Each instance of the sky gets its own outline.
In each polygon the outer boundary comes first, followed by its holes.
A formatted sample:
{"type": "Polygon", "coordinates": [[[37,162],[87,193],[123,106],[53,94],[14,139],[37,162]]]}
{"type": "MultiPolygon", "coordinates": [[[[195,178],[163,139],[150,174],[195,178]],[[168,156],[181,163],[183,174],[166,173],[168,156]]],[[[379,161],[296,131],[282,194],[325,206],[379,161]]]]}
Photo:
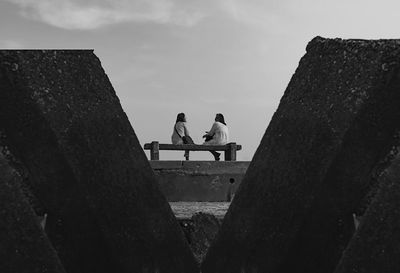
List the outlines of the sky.
{"type": "MultiPolygon", "coordinates": [[[[196,143],[202,143],[202,134],[211,128],[216,113],[223,113],[230,132],[230,140],[244,146],[237,154],[237,160],[250,161],[289,82],[309,41],[316,36],[328,38],[395,39],[400,37],[400,2],[388,0],[375,1],[367,0],[337,0],[333,1],[313,0],[296,1],[292,0],[0,0],[0,49],[93,49],[100,60],[142,145],[157,140],[161,143],[169,143],[177,113],[182,112],[186,114],[190,133],[196,143]]],[[[160,151],[160,160],[183,160],[183,152],[160,151]]],[[[213,160],[212,155],[207,152],[191,152],[191,160],[213,160]]]]}

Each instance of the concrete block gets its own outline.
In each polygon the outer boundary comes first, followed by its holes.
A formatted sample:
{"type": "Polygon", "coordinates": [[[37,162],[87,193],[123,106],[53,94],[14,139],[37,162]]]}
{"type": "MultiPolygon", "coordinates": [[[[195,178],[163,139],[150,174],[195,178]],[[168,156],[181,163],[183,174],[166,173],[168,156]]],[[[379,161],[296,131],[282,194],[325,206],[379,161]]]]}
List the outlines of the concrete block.
{"type": "Polygon", "coordinates": [[[206,254],[208,249],[215,237],[217,233],[220,226],[220,220],[216,218],[213,214],[204,213],[200,212],[195,214],[189,219],[180,219],[179,221],[182,228],[193,252],[198,262],[201,263],[206,254]]]}
{"type": "Polygon", "coordinates": [[[358,40],[324,39],[318,36],[308,44],[307,50],[289,84],[258,148],[223,222],[221,229],[202,266],[202,273],[270,272],[303,272],[312,273],[333,271],[354,231],[352,215],[370,188],[370,183],[380,172],[393,147],[397,145],[400,120],[400,40],[380,40],[376,41],[358,40]]]}
{"type": "Polygon", "coordinates": [[[40,225],[38,218],[20,188],[21,178],[17,172],[9,166],[2,154],[0,152],[0,225],[1,229],[0,236],[0,272],[5,273],[40,273],[44,272],[59,273],[64,273],[65,271],[54,249],[44,231],[40,225]]]}
{"type": "Polygon", "coordinates": [[[67,272],[198,272],[196,261],[166,200],[159,190],[154,174],[109,80],[98,59],[91,50],[1,50],[0,58],[0,129],[6,136],[5,140],[11,151],[26,165],[32,180],[34,193],[43,203],[49,214],[48,234],[67,272]]]}
{"type": "Polygon", "coordinates": [[[391,166],[381,174],[378,192],[371,204],[362,218],[360,225],[343,254],[335,273],[355,272],[372,273],[376,272],[385,273],[400,272],[400,263],[398,259],[400,255],[400,235],[399,231],[400,225],[400,157],[397,157],[391,166]]]}

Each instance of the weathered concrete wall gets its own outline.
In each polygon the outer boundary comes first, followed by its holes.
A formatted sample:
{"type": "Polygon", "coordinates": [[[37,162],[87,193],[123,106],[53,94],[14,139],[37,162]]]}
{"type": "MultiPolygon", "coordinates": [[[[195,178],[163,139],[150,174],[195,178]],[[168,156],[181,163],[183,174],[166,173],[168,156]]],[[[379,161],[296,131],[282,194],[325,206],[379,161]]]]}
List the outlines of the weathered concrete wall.
{"type": "Polygon", "coordinates": [[[233,162],[223,161],[149,161],[156,175],[161,190],[169,202],[184,201],[196,201],[200,202],[213,201],[230,201],[244,176],[250,162],[237,161],[233,162]],[[235,182],[229,181],[233,178],[235,182]]]}
{"type": "Polygon", "coordinates": [[[48,214],[48,234],[67,272],[198,272],[197,265],[181,230],[168,204],[160,191],[152,170],[111,85],[97,57],[90,51],[62,50],[42,50],[12,51],[2,50],[0,54],[0,130],[5,134],[5,141],[14,155],[21,160],[29,172],[33,193],[41,201],[48,214]]]}
{"type": "Polygon", "coordinates": [[[352,212],[357,209],[372,180],[381,170],[380,162],[384,165],[391,148],[398,142],[397,135],[400,123],[400,80],[399,76],[400,60],[400,41],[394,40],[375,41],[328,39],[317,37],[307,45],[307,50],[288,86],[233,201],[224,219],[221,229],[202,266],[203,273],[244,272],[332,272],[353,233],[352,212]]]}
{"type": "Polygon", "coordinates": [[[346,249],[335,273],[355,272],[364,273],[373,273],[377,272],[384,273],[400,272],[400,231],[400,156],[393,163],[383,174],[380,178],[379,190],[375,198],[363,216],[359,227],[346,249]]]}
{"type": "Polygon", "coordinates": [[[29,203],[26,199],[20,187],[21,177],[8,164],[0,152],[0,256],[0,272],[5,273],[43,273],[41,272],[61,273],[65,272],[57,255],[49,240],[40,226],[37,218],[29,203]]]}

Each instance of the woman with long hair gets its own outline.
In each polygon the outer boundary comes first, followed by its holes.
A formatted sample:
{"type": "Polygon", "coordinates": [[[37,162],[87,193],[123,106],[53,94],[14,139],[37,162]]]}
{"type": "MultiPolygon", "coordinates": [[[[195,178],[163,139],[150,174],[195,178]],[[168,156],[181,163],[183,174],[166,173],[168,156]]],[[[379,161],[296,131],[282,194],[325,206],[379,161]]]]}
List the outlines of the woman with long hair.
{"type": "MultiPolygon", "coordinates": [[[[189,132],[186,125],[186,117],[184,113],[179,113],[177,116],[173,131],[171,138],[172,144],[185,144],[184,141],[184,137],[189,137],[189,132]]],[[[184,156],[188,161],[189,159],[189,151],[185,151],[184,156]]]]}
{"type": "MultiPolygon", "coordinates": [[[[204,145],[224,145],[228,143],[229,137],[229,133],[223,114],[219,113],[217,115],[216,113],[215,121],[212,126],[210,130],[211,131],[206,131],[206,134],[202,137],[206,139],[205,140],[204,145]]],[[[210,151],[213,155],[216,161],[220,161],[220,153],[215,151],[210,151]]]]}

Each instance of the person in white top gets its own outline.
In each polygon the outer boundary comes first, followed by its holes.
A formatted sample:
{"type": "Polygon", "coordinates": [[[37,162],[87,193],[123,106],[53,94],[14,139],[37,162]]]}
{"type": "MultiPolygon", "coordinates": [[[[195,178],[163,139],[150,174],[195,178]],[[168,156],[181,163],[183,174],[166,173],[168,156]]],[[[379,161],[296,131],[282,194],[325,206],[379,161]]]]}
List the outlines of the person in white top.
{"type": "MultiPolygon", "coordinates": [[[[215,122],[213,123],[212,128],[202,137],[206,139],[205,140],[204,145],[224,145],[228,143],[229,139],[229,133],[228,128],[225,122],[224,117],[221,113],[217,113],[215,118],[215,122]]],[[[220,153],[215,151],[210,151],[213,155],[216,161],[220,161],[220,153]]]]}
{"type": "MultiPolygon", "coordinates": [[[[172,144],[184,144],[183,140],[183,136],[189,136],[189,130],[187,129],[186,122],[186,118],[184,113],[179,113],[177,116],[176,122],[174,126],[173,132],[171,138],[172,144]]],[[[184,158],[185,156],[186,160],[189,160],[189,151],[185,151],[184,158]]]]}

